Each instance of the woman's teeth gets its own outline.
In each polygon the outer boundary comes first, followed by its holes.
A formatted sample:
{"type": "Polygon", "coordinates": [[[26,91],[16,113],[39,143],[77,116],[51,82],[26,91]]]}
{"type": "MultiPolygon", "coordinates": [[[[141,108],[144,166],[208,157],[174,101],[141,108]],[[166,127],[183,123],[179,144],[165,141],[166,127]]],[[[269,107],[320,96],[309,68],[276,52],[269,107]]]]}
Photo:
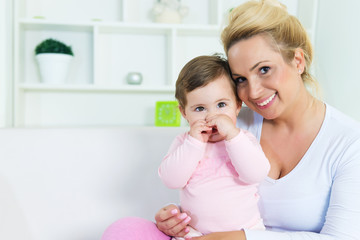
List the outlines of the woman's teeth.
{"type": "Polygon", "coordinates": [[[262,107],[266,105],[275,97],[276,93],[273,94],[273,95],[266,100],[260,103],[258,103],[256,104],[262,107]]]}

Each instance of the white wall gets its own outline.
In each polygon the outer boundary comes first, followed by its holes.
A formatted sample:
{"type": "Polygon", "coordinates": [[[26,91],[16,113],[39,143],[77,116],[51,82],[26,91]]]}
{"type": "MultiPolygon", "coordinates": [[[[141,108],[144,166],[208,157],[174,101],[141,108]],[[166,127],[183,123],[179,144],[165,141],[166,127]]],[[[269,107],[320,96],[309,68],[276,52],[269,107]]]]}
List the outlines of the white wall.
{"type": "Polygon", "coordinates": [[[11,80],[11,64],[12,58],[11,54],[12,44],[11,38],[12,39],[11,31],[12,25],[11,17],[12,7],[12,1],[8,0],[0,0],[0,127],[6,127],[11,125],[12,114],[11,113],[11,95],[12,91],[11,80]]]}
{"type": "Polygon", "coordinates": [[[359,71],[360,65],[360,16],[359,12],[360,6],[360,1],[348,0],[339,1],[337,0],[319,0],[319,8],[317,26],[315,49],[315,54],[316,58],[315,65],[316,76],[320,83],[323,91],[324,100],[328,103],[354,118],[360,121],[360,109],[357,103],[359,98],[360,88],[360,75],[359,71]]]}

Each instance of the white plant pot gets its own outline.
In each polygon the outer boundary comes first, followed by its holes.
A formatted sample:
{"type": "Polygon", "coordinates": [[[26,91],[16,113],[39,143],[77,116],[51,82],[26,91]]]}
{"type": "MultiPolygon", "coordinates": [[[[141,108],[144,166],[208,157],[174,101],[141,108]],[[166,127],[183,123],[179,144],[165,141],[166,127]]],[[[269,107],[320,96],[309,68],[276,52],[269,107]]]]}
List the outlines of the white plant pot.
{"type": "Polygon", "coordinates": [[[47,53],[37,54],[36,57],[39,68],[42,83],[57,84],[62,84],[66,82],[68,76],[71,60],[72,62],[73,56],[66,54],[47,53]]]}

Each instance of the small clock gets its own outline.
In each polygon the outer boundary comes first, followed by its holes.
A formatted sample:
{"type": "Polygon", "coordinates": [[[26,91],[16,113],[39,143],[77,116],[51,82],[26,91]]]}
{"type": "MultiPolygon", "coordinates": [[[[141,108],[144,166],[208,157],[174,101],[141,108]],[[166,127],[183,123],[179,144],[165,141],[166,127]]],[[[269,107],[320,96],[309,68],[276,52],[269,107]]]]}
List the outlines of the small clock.
{"type": "Polygon", "coordinates": [[[157,103],[156,101],[155,121],[155,126],[180,126],[181,119],[181,115],[179,110],[178,107],[178,102],[176,101],[158,101],[157,103]]]}

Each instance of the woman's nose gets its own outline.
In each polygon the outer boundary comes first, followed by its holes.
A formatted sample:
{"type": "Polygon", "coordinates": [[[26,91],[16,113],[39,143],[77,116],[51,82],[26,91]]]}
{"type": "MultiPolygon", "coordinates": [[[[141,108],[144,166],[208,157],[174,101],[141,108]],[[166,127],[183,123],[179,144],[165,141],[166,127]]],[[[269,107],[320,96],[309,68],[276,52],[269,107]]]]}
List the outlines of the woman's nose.
{"type": "Polygon", "coordinates": [[[261,95],[262,87],[260,81],[257,79],[251,79],[253,80],[248,80],[248,94],[251,99],[256,99],[260,97],[261,95]]]}

